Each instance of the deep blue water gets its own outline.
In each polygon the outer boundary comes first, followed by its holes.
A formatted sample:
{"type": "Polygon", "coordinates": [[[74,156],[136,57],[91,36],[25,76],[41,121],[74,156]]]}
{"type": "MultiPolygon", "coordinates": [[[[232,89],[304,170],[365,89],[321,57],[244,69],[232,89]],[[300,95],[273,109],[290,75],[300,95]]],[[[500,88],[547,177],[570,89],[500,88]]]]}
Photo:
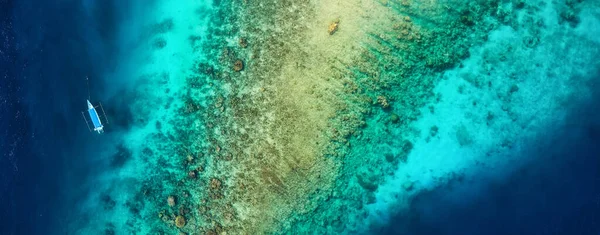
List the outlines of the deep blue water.
{"type": "MultiPolygon", "coordinates": [[[[85,151],[96,137],[88,132],[80,112],[86,108],[87,91],[85,77],[97,78],[115,65],[111,56],[115,49],[114,37],[118,20],[118,8],[111,7],[112,0],[99,3],[68,0],[60,1],[20,1],[0,0],[1,39],[0,44],[0,148],[2,155],[0,159],[0,234],[65,234],[68,229],[68,220],[73,219],[76,203],[85,197],[86,189],[82,185],[92,173],[88,170],[93,169],[85,151]],[[105,7],[92,7],[100,3],[105,7]]],[[[92,80],[92,96],[102,94],[102,81],[92,80]]]]}
{"type": "MultiPolygon", "coordinates": [[[[560,131],[545,134],[539,139],[531,141],[531,146],[521,153],[535,160],[510,173],[508,177],[496,177],[483,175],[478,179],[467,182],[458,182],[418,195],[408,213],[396,215],[386,227],[374,229],[373,234],[459,234],[463,235],[478,234],[554,234],[577,235],[600,234],[600,112],[600,90],[592,98],[572,108],[568,116],[566,125],[560,127],[560,131]]],[[[600,86],[600,75],[596,75],[596,84],[589,84],[597,90],[600,86]]]]}

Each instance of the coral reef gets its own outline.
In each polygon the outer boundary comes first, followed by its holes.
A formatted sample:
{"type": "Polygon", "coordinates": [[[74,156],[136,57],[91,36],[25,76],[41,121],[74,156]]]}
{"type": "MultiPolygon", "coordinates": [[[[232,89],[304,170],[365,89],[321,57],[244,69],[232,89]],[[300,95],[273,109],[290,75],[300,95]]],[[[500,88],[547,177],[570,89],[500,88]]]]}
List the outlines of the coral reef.
{"type": "Polygon", "coordinates": [[[383,96],[378,96],[377,98],[377,102],[381,107],[385,109],[389,108],[390,105],[389,104],[388,100],[383,96]]]}
{"type": "Polygon", "coordinates": [[[113,167],[117,168],[119,167],[123,167],[128,160],[132,158],[132,152],[123,144],[119,144],[117,147],[116,152],[113,156],[112,161],[111,159],[110,166],[113,167]]]}
{"type": "Polygon", "coordinates": [[[242,37],[240,37],[238,41],[239,44],[241,48],[246,48],[248,45],[248,43],[246,39],[242,37]]]}
{"type": "Polygon", "coordinates": [[[167,202],[168,206],[172,207],[175,206],[176,202],[176,201],[175,197],[171,195],[171,197],[170,195],[167,199],[167,202]]]}
{"type": "Polygon", "coordinates": [[[238,59],[234,61],[233,69],[234,71],[239,72],[243,70],[244,68],[244,62],[242,60],[238,59]]]}
{"type": "MultiPolygon", "coordinates": [[[[440,79],[439,72],[456,65],[459,60],[468,56],[468,46],[486,39],[478,32],[487,30],[481,19],[494,10],[493,4],[486,2],[471,2],[469,6],[455,5],[448,6],[426,1],[389,1],[384,4],[365,1],[281,1],[273,4],[249,1],[221,1],[216,15],[221,19],[210,24],[206,42],[198,36],[189,36],[192,46],[207,57],[195,63],[186,76],[183,91],[169,93],[179,101],[166,101],[160,105],[177,111],[174,118],[153,123],[157,131],[146,140],[156,144],[143,154],[157,156],[149,163],[160,167],[140,188],[139,201],[130,202],[131,211],[147,211],[156,219],[156,232],[169,231],[177,227],[179,232],[212,234],[319,233],[356,233],[365,213],[364,206],[374,201],[373,195],[385,175],[389,175],[397,165],[406,163],[413,146],[412,138],[416,135],[408,125],[420,115],[419,108],[435,98],[431,88],[440,79]],[[393,127],[406,135],[393,142],[393,150],[373,148],[373,154],[366,157],[359,147],[392,142],[386,133],[393,127]],[[377,122],[385,124],[378,136],[366,132],[367,126],[377,122]],[[343,17],[343,30],[339,30],[340,20],[331,21],[331,15],[343,17]],[[144,208],[144,200],[155,202],[157,206],[144,208]]],[[[154,26],[150,31],[158,35],[173,30],[174,23],[167,19],[154,26]]],[[[143,109],[139,117],[140,126],[150,121],[143,109]]],[[[405,190],[413,190],[414,184],[402,185],[405,190]]],[[[168,75],[157,74],[157,79],[169,79],[168,75]]],[[[434,138],[438,130],[432,127],[430,135],[434,138]]]]}
{"type": "Polygon", "coordinates": [[[175,220],[175,223],[176,227],[181,228],[183,228],[186,224],[186,222],[185,217],[184,217],[180,215],[178,215],[175,220]]]}

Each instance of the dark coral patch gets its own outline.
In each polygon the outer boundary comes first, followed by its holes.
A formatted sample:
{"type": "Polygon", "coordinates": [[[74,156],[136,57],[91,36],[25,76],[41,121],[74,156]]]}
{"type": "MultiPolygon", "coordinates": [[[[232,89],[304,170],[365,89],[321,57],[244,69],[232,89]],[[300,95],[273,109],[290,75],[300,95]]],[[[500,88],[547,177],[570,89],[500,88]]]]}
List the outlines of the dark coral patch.
{"type": "Polygon", "coordinates": [[[243,70],[244,68],[244,62],[241,60],[239,59],[235,61],[233,67],[234,71],[239,72],[243,70]]]}
{"type": "Polygon", "coordinates": [[[151,30],[151,33],[154,34],[160,34],[168,32],[172,30],[174,26],[173,20],[169,18],[169,19],[164,20],[159,23],[154,25],[151,30]]]}
{"type": "Polygon", "coordinates": [[[166,47],[167,43],[165,39],[161,38],[157,38],[153,43],[153,47],[157,49],[161,49],[165,47],[166,47]]]}
{"type": "Polygon", "coordinates": [[[110,164],[111,167],[121,167],[131,158],[132,154],[131,150],[127,149],[123,144],[121,144],[117,146],[117,151],[113,156],[113,158],[110,164]]]}

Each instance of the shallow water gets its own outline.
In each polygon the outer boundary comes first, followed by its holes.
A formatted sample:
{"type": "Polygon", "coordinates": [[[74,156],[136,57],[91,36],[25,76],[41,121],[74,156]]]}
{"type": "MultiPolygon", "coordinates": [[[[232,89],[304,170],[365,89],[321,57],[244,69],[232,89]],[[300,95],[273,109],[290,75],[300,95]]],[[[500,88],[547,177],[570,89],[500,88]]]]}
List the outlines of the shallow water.
{"type": "Polygon", "coordinates": [[[536,159],[513,169],[501,177],[488,173],[480,172],[477,177],[464,181],[454,181],[445,186],[422,192],[416,196],[408,211],[394,215],[388,224],[371,232],[379,234],[517,234],[525,233],[538,234],[597,234],[600,229],[600,225],[597,221],[600,216],[600,186],[598,142],[598,117],[594,110],[600,105],[597,93],[594,96],[571,109],[567,117],[568,124],[560,127],[555,131],[532,141],[520,154],[536,159]]]}

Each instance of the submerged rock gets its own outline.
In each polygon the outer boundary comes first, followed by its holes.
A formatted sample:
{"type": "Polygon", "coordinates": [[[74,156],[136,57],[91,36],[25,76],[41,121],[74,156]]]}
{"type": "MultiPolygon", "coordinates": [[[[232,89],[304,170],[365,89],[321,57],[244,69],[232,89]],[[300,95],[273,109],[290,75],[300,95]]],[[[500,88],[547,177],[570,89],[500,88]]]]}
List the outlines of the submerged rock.
{"type": "Polygon", "coordinates": [[[169,206],[171,207],[175,206],[176,202],[176,200],[174,196],[170,195],[167,200],[169,206]]]}
{"type": "Polygon", "coordinates": [[[243,70],[244,68],[244,62],[241,60],[239,59],[234,62],[234,66],[233,67],[234,71],[239,72],[243,70]]]}
{"type": "Polygon", "coordinates": [[[397,114],[393,113],[390,115],[390,121],[393,123],[398,123],[399,119],[399,116],[397,114]]]}
{"type": "Polygon", "coordinates": [[[152,26],[150,34],[151,32],[152,36],[154,34],[161,34],[166,33],[171,31],[174,27],[173,19],[169,18],[170,19],[166,19],[152,26]]]}
{"type": "Polygon", "coordinates": [[[389,162],[393,162],[397,159],[397,155],[393,153],[389,152],[390,153],[387,153],[384,155],[386,160],[389,162]]]}
{"type": "Polygon", "coordinates": [[[193,170],[192,170],[188,172],[188,177],[193,179],[197,177],[195,176],[197,176],[195,171],[193,170]]]}
{"type": "Polygon", "coordinates": [[[247,40],[244,38],[239,38],[239,43],[240,47],[245,48],[248,46],[247,40]]]}
{"type": "Polygon", "coordinates": [[[378,188],[378,184],[376,176],[373,175],[369,172],[365,170],[365,171],[358,172],[356,175],[359,185],[368,191],[374,191],[378,188]]]}
{"type": "Polygon", "coordinates": [[[185,226],[186,222],[185,218],[182,216],[180,215],[176,217],[175,221],[175,225],[179,228],[181,228],[185,226]]]}
{"type": "Polygon", "coordinates": [[[212,180],[211,178],[210,184],[210,188],[213,190],[219,190],[221,187],[221,181],[215,178],[213,178],[212,180]]]}
{"type": "Polygon", "coordinates": [[[410,181],[406,182],[402,184],[403,189],[407,191],[411,191],[413,188],[414,183],[410,181]]]}
{"type": "Polygon", "coordinates": [[[120,144],[117,146],[117,150],[116,152],[113,156],[113,158],[110,163],[110,166],[115,168],[124,166],[127,161],[132,157],[132,153],[124,144],[120,144]]]}
{"type": "Polygon", "coordinates": [[[153,47],[158,49],[162,49],[162,48],[166,47],[167,43],[165,39],[161,38],[159,38],[155,40],[153,44],[153,47]]]}
{"type": "Polygon", "coordinates": [[[382,96],[378,96],[376,102],[384,109],[390,108],[388,107],[390,106],[388,101],[386,97],[382,96]]]}
{"type": "Polygon", "coordinates": [[[102,201],[104,205],[104,209],[107,210],[112,210],[116,205],[116,201],[115,201],[107,194],[103,194],[101,197],[101,201],[102,201]]]}
{"type": "Polygon", "coordinates": [[[458,142],[460,146],[465,146],[469,145],[473,143],[473,140],[471,135],[467,129],[464,125],[461,125],[456,132],[456,137],[458,142]]]}
{"type": "Polygon", "coordinates": [[[328,33],[331,35],[333,35],[338,29],[339,23],[339,19],[337,19],[329,25],[328,29],[328,33]]]}

